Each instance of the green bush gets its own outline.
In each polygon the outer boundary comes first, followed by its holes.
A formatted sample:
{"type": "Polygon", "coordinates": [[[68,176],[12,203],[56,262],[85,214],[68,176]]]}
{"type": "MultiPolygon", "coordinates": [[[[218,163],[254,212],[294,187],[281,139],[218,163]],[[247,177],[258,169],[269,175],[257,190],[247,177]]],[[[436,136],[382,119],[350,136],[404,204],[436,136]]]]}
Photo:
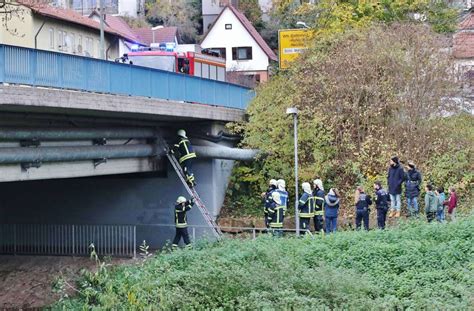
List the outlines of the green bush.
{"type": "Polygon", "coordinates": [[[443,224],[428,224],[417,222],[402,224],[400,228],[383,231],[357,232],[340,232],[327,236],[275,239],[269,236],[262,236],[255,240],[226,240],[221,243],[196,245],[194,249],[158,254],[153,258],[136,265],[116,267],[99,281],[91,280],[89,275],[85,283],[87,291],[75,298],[59,302],[52,309],[131,309],[190,310],[194,309],[233,310],[285,310],[352,309],[375,310],[395,309],[450,310],[468,310],[474,307],[474,215],[455,223],[443,224]],[[95,299],[89,299],[92,291],[95,299]]]}

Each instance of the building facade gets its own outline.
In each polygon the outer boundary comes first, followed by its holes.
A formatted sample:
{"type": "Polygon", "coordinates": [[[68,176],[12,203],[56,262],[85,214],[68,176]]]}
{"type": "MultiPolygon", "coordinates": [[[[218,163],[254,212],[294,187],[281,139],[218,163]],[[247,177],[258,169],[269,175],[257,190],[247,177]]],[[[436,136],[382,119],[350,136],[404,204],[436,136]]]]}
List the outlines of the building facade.
{"type": "Polygon", "coordinates": [[[204,49],[211,49],[219,52],[221,57],[226,58],[226,69],[228,73],[229,81],[249,85],[256,82],[263,82],[268,80],[268,69],[271,61],[277,61],[277,57],[275,54],[245,16],[232,6],[226,6],[207,33],[202,41],[201,46],[204,49]],[[239,81],[231,81],[235,79],[239,81]]]}
{"type": "MultiPolygon", "coordinates": [[[[105,14],[112,14],[124,16],[124,15],[134,17],[144,15],[145,11],[145,0],[103,0],[104,2],[105,14]]],[[[71,9],[82,15],[89,15],[100,7],[100,3],[99,0],[54,0],[53,2],[56,6],[67,9],[71,9]]]]}

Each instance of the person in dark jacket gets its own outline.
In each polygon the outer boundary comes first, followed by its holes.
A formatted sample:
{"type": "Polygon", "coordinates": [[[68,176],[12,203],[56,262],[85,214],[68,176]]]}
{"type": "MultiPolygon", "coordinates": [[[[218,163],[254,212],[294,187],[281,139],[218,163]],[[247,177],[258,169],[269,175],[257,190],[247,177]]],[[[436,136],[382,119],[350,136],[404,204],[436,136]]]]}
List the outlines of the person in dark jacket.
{"type": "Polygon", "coordinates": [[[186,135],[186,133],[183,129],[179,129],[177,133],[178,137],[178,142],[176,143],[171,151],[174,154],[178,154],[178,160],[182,168],[183,172],[190,187],[194,187],[196,184],[194,175],[192,171],[192,165],[195,158],[197,157],[189,140],[186,135]]]}
{"type": "Polygon", "coordinates": [[[299,213],[300,229],[307,233],[310,232],[310,223],[311,219],[314,215],[315,201],[310,184],[306,182],[302,183],[303,193],[299,200],[299,213]]]}
{"type": "Polygon", "coordinates": [[[285,200],[284,196],[277,190],[272,193],[272,202],[270,208],[268,209],[269,225],[272,230],[273,235],[279,237],[283,236],[283,231],[282,231],[284,219],[285,208],[284,204],[285,204],[284,200],[285,200]]]}
{"type": "Polygon", "coordinates": [[[435,219],[438,206],[438,198],[436,195],[433,190],[433,186],[428,184],[425,188],[426,193],[425,196],[425,211],[427,219],[428,222],[432,222],[435,219]]]}
{"type": "Polygon", "coordinates": [[[405,187],[405,191],[407,202],[408,216],[413,217],[417,217],[419,213],[419,208],[418,199],[420,192],[420,186],[422,181],[422,177],[420,172],[416,168],[415,164],[411,160],[408,164],[408,169],[406,175],[405,187]]]}
{"type": "Polygon", "coordinates": [[[269,183],[269,187],[266,192],[262,193],[261,195],[264,201],[264,220],[266,228],[269,228],[269,224],[268,209],[270,208],[273,201],[272,196],[273,190],[274,192],[277,188],[277,182],[275,179],[271,179],[269,183]]]}
{"type": "Polygon", "coordinates": [[[189,234],[187,228],[188,224],[187,223],[187,218],[186,213],[193,207],[194,203],[194,199],[188,200],[187,201],[185,197],[181,196],[177,198],[175,209],[175,219],[176,233],[172,243],[172,248],[177,248],[180,240],[182,237],[186,246],[189,246],[191,242],[190,241],[189,234]]]}
{"type": "Polygon", "coordinates": [[[337,228],[337,223],[339,204],[339,195],[336,189],[331,189],[325,197],[324,206],[324,210],[326,233],[336,232],[337,228]]]}
{"type": "Polygon", "coordinates": [[[325,194],[322,180],[321,179],[317,179],[313,181],[314,191],[313,189],[313,194],[315,201],[314,221],[315,231],[317,233],[324,231],[323,223],[324,213],[324,208],[325,194]]]}
{"type": "Polygon", "coordinates": [[[377,224],[379,229],[385,229],[386,218],[389,207],[390,198],[387,192],[384,190],[380,181],[376,181],[374,184],[375,196],[375,202],[377,213],[377,224]]]}
{"type": "Polygon", "coordinates": [[[356,218],[356,228],[358,231],[361,227],[362,219],[364,223],[364,228],[365,230],[369,230],[369,215],[370,211],[369,207],[372,203],[370,196],[365,193],[363,187],[358,185],[355,196],[356,218]]]}
{"type": "Polygon", "coordinates": [[[399,158],[395,156],[390,159],[390,167],[388,171],[387,183],[388,185],[388,191],[390,196],[391,206],[391,211],[388,217],[400,217],[402,185],[405,179],[405,173],[399,162],[399,158]]]}

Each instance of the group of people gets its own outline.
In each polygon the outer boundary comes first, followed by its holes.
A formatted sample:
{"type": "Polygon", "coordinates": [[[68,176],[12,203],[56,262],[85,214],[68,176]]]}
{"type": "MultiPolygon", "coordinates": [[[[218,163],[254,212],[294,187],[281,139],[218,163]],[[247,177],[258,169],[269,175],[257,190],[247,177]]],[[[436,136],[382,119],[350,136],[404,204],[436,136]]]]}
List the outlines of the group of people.
{"type": "MultiPolygon", "coordinates": [[[[405,184],[405,191],[408,213],[407,217],[418,217],[420,212],[418,200],[421,190],[422,176],[412,161],[408,162],[406,173],[397,156],[391,158],[387,178],[387,191],[379,180],[373,184],[374,196],[367,194],[361,185],[356,188],[354,205],[355,209],[355,228],[360,230],[363,224],[365,230],[369,230],[369,222],[370,208],[374,203],[377,213],[377,228],[385,229],[387,216],[398,218],[401,214],[401,197],[403,184],[405,184]]],[[[330,233],[336,231],[338,214],[340,202],[340,196],[337,188],[331,188],[326,195],[322,179],[315,179],[312,187],[307,181],[302,184],[303,193],[299,199],[298,206],[300,230],[311,231],[310,222],[314,219],[314,231],[330,233]]],[[[268,190],[261,195],[264,200],[264,217],[267,228],[272,229],[275,235],[281,235],[288,202],[288,194],[285,189],[285,181],[271,179],[268,190]]],[[[455,220],[455,211],[457,204],[457,196],[454,187],[449,188],[449,199],[445,195],[443,187],[439,187],[435,190],[433,186],[429,184],[425,186],[425,212],[428,222],[435,220],[445,222],[445,209],[452,220],[455,220]]]]}

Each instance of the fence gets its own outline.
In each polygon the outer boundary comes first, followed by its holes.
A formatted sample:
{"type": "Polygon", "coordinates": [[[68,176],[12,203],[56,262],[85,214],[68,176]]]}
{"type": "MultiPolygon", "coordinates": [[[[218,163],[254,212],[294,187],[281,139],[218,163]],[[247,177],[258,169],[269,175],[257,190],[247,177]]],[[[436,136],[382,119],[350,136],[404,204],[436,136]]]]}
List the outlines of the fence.
{"type": "Polygon", "coordinates": [[[0,253],[7,254],[40,255],[62,255],[87,256],[90,252],[89,247],[92,242],[98,254],[103,255],[108,255],[120,257],[136,257],[136,227],[132,225],[64,225],[30,224],[0,224],[0,253]]]}
{"type": "Polygon", "coordinates": [[[181,74],[143,67],[60,53],[0,44],[0,83],[24,84],[34,86],[38,86],[122,95],[137,96],[204,104],[234,108],[245,109],[250,101],[255,95],[254,91],[238,85],[181,74]]]}

